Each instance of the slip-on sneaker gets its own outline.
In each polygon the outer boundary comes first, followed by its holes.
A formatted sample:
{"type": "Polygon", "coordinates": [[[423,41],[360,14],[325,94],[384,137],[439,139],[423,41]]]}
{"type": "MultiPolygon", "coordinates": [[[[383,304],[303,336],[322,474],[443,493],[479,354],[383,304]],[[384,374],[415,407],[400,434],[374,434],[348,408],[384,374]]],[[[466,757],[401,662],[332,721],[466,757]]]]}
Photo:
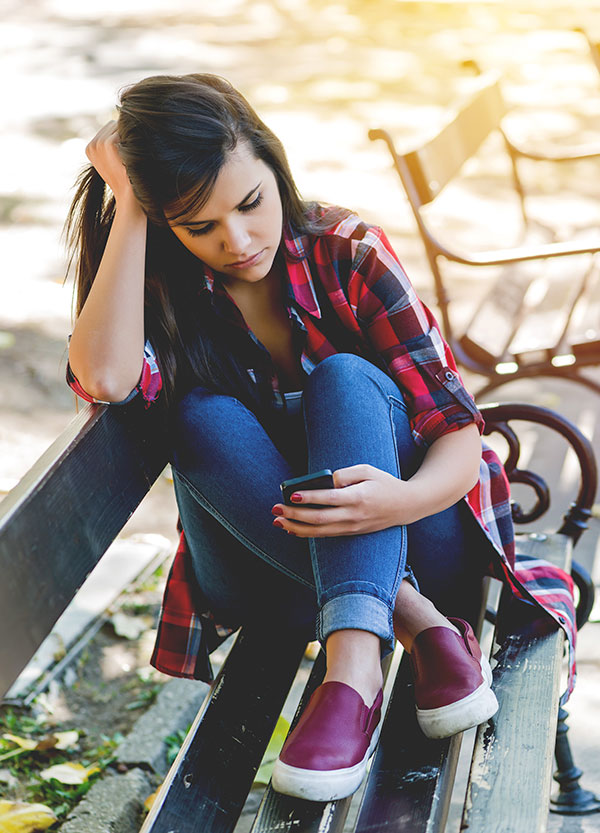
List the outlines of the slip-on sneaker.
{"type": "Polygon", "coordinates": [[[317,801],[330,801],[347,797],[356,791],[364,778],[368,761],[375,748],[379,735],[383,696],[381,689],[370,708],[366,706],[361,696],[350,686],[340,682],[333,681],[322,684],[315,690],[294,730],[290,733],[274,766],[272,785],[275,791],[300,798],[317,801]]]}
{"type": "Polygon", "coordinates": [[[410,656],[414,675],[414,685],[417,720],[425,735],[432,738],[445,738],[478,725],[492,717],[498,709],[498,702],[491,688],[492,674],[489,662],[482,652],[470,625],[462,619],[449,618],[459,631],[460,635],[445,627],[431,627],[418,634],[414,641],[410,656]]]}

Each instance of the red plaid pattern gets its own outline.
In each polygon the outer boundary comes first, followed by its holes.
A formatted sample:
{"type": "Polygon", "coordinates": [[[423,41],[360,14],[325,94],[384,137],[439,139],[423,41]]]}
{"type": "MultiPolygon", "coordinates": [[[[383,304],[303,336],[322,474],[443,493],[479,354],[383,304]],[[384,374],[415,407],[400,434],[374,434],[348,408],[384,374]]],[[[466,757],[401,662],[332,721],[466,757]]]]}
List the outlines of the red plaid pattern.
{"type": "MultiPolygon", "coordinates": [[[[318,301],[314,282],[318,280],[349,339],[354,339],[354,352],[367,358],[377,356],[403,393],[409,409],[414,440],[426,448],[439,437],[474,421],[482,431],[483,420],[457,371],[455,362],[432,314],[418,298],[383,230],[364,223],[356,215],[348,213],[332,230],[319,235],[296,235],[289,228],[284,235],[287,267],[289,314],[298,318],[307,334],[300,361],[307,374],[325,357],[337,353],[318,301]]],[[[565,630],[571,648],[570,679],[565,701],[573,688],[575,623],[571,577],[544,561],[516,558],[507,479],[497,455],[484,442],[479,481],[464,499],[493,547],[495,558],[488,572],[505,580],[518,598],[535,605],[565,630]]],[[[152,664],[166,674],[210,680],[209,651],[236,628],[218,626],[200,600],[193,597],[189,555],[183,531],[168,581],[152,664]]],[[[160,375],[151,345],[147,342],[141,381],[126,401],[139,391],[148,407],[158,396],[161,388],[160,375]]],[[[214,274],[206,267],[202,289],[212,293],[213,303],[220,313],[245,328],[241,314],[214,274]]],[[[78,394],[90,400],[68,368],[68,382],[78,394]]]]}

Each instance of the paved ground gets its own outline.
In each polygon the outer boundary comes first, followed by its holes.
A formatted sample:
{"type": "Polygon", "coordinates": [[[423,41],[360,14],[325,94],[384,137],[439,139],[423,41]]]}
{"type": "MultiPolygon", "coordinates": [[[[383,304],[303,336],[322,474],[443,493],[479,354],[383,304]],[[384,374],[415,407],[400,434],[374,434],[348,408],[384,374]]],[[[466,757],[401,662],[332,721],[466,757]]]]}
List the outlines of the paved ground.
{"type": "MultiPolygon", "coordinates": [[[[573,143],[600,140],[600,79],[574,26],[584,25],[600,38],[600,3],[401,3],[396,0],[219,0],[218,4],[193,0],[89,0],[84,5],[73,0],[0,0],[1,90],[0,281],[0,495],[12,486],[74,415],[74,400],[63,383],[66,337],[69,331],[71,285],[62,286],[66,261],[59,234],[76,173],[84,162],[84,144],[111,114],[118,88],[153,72],[213,71],[227,76],[244,91],[283,140],[303,194],[349,205],[386,228],[423,298],[433,301],[425,264],[410,217],[382,147],[368,142],[368,127],[389,125],[406,145],[433,130],[456,99],[474,82],[468,60],[504,73],[504,92],[513,109],[508,127],[523,140],[573,143]]],[[[556,171],[545,167],[526,170],[535,210],[566,234],[577,228],[599,227],[598,167],[589,163],[556,171]]],[[[580,635],[580,683],[570,705],[572,740],[588,786],[600,793],[600,730],[597,719],[600,693],[600,615],[580,635]]],[[[566,383],[530,382],[500,390],[498,398],[519,398],[555,406],[577,421],[600,451],[597,397],[566,383]]],[[[492,147],[485,158],[489,171],[487,186],[477,199],[478,241],[505,242],[510,232],[508,207],[501,198],[503,172],[492,147]]],[[[162,480],[130,523],[129,531],[160,532],[174,540],[174,504],[168,482],[162,480]]],[[[573,490],[571,463],[551,453],[543,439],[530,446],[551,477],[559,477],[566,500],[573,490]]],[[[551,820],[549,829],[566,833],[600,831],[600,814],[586,820],[551,820]]],[[[599,520],[580,547],[579,558],[600,576],[597,554],[599,520]]],[[[454,285],[461,315],[476,289],[473,279],[457,273],[454,285]]],[[[450,201],[445,219],[454,234],[463,232],[450,201]]]]}

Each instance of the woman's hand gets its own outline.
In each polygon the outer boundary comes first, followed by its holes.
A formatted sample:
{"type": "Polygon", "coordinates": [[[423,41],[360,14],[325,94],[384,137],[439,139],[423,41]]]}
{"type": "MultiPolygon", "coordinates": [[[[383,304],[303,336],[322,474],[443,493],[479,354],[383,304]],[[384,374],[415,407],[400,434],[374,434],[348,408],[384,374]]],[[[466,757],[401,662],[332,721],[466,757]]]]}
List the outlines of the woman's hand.
{"type": "Polygon", "coordinates": [[[288,532],[303,537],[321,537],[363,534],[399,525],[409,524],[444,510],[466,495],[478,480],[482,446],[477,426],[471,423],[437,439],[428,450],[418,470],[410,479],[405,481],[368,464],[351,466],[333,472],[335,489],[307,491],[299,490],[300,501],[291,506],[276,504],[271,511],[277,516],[274,522],[288,532]],[[316,503],[326,507],[322,509],[307,509],[302,503],[316,503]]]}
{"type": "Polygon", "coordinates": [[[302,491],[294,493],[302,498],[292,506],[277,503],[271,510],[276,517],[274,524],[299,537],[324,537],[363,534],[414,521],[412,516],[410,490],[407,483],[371,465],[363,464],[340,469],[333,473],[335,489],[302,491]],[[308,508],[301,503],[318,504],[327,507],[316,509],[308,508]]]}
{"type": "Polygon", "coordinates": [[[126,199],[135,199],[125,166],[122,161],[119,153],[118,146],[120,139],[117,130],[117,122],[113,120],[106,123],[98,132],[86,147],[85,152],[87,157],[98,173],[113,192],[116,202],[119,203],[126,199]]]}

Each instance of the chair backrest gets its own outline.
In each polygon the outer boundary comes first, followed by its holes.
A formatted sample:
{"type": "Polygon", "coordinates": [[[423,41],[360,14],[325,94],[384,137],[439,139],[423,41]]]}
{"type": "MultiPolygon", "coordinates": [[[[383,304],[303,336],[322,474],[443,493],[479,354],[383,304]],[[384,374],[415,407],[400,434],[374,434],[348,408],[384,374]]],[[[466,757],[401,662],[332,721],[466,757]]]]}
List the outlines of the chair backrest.
{"type": "Polygon", "coordinates": [[[497,76],[490,79],[488,75],[487,80],[449,124],[444,127],[437,135],[422,146],[399,157],[403,170],[399,171],[403,179],[409,178],[412,185],[410,199],[416,201],[413,207],[417,208],[432,201],[458,172],[466,161],[475,154],[482,143],[493,130],[499,128],[502,119],[506,112],[506,107],[501,93],[497,76]]]}

